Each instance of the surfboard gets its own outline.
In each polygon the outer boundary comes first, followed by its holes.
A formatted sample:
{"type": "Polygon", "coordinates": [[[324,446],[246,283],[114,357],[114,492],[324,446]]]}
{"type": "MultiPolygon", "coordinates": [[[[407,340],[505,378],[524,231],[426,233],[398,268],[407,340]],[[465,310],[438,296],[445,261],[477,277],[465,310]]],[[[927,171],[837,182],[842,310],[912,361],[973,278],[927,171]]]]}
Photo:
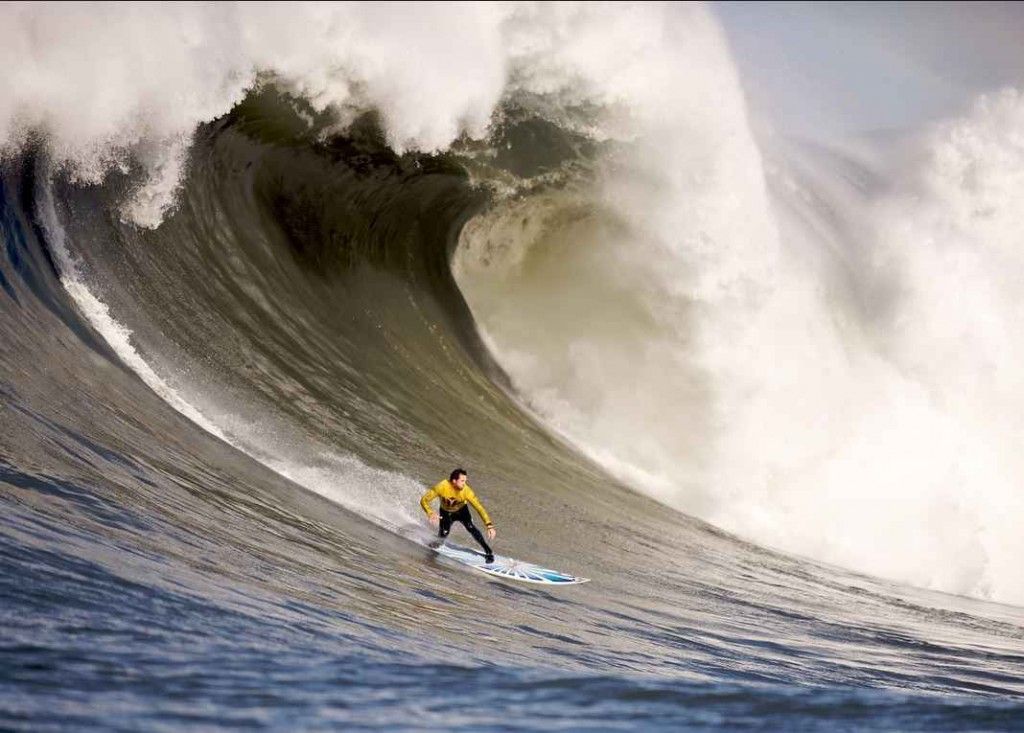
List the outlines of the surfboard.
{"type": "Polygon", "coordinates": [[[590,580],[546,568],[530,563],[499,555],[495,555],[494,563],[486,563],[482,552],[457,545],[447,543],[433,548],[437,553],[474,569],[493,576],[523,582],[547,585],[568,585],[585,583],[590,580]]]}

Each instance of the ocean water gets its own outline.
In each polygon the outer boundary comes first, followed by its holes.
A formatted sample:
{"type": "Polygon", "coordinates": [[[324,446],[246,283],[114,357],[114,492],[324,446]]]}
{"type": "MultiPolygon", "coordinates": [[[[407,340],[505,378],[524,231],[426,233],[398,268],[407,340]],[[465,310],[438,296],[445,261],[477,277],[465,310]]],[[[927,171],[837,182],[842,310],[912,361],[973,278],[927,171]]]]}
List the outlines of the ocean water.
{"type": "Polygon", "coordinates": [[[10,6],[1,11],[12,55],[0,128],[9,144],[0,169],[0,503],[0,728],[19,730],[338,729],[437,730],[1024,730],[1024,629],[1016,455],[1016,251],[1020,97],[1011,92],[983,98],[962,118],[898,140],[872,138],[855,149],[762,140],[749,131],[738,78],[713,15],[702,9],[643,5],[453,9],[421,5],[403,16],[380,6],[207,6],[115,9],[10,6]],[[488,578],[433,554],[418,498],[461,465],[498,526],[497,552],[591,578],[586,585],[551,589],[488,578]],[[60,53],[68,46],[137,73],[99,87],[60,53]],[[408,43],[417,65],[394,61],[408,43]],[[423,23],[438,33],[419,43],[423,23]]]}

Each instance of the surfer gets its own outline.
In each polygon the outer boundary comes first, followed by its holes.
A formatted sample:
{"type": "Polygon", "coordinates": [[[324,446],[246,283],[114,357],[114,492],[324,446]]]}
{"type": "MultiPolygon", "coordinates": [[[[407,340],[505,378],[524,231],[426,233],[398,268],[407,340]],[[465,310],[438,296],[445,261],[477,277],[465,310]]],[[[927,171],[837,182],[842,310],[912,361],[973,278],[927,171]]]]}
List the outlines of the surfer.
{"type": "Polygon", "coordinates": [[[458,468],[451,472],[449,479],[441,481],[423,495],[420,504],[432,525],[438,526],[438,537],[443,539],[447,537],[454,521],[461,522],[467,530],[484,549],[487,563],[494,563],[494,555],[480,531],[473,523],[468,504],[473,506],[486,526],[488,539],[493,540],[496,535],[496,530],[487,512],[467,482],[467,474],[464,469],[458,468]],[[436,498],[440,498],[440,515],[432,510],[431,502],[436,498]]]}

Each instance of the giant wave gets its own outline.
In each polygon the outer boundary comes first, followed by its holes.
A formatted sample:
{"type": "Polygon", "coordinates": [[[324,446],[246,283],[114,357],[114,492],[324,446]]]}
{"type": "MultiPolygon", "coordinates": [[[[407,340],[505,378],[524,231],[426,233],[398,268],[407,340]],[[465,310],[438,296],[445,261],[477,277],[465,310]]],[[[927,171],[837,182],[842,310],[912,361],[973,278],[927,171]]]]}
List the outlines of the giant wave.
{"type": "MultiPolygon", "coordinates": [[[[899,163],[758,138],[751,132],[737,75],[713,17],[700,7],[468,6],[457,23],[439,6],[416,6],[398,18],[383,6],[246,6],[5,8],[9,74],[0,123],[4,135],[3,390],[9,410],[3,431],[4,545],[13,609],[57,618],[77,607],[107,643],[58,636],[41,646],[31,622],[13,624],[10,649],[32,647],[132,670],[134,649],[112,630],[136,628],[157,657],[171,659],[168,638],[144,635],[165,605],[181,606],[222,635],[267,633],[282,648],[316,642],[392,685],[445,657],[501,672],[478,692],[495,705],[519,684],[532,700],[556,680],[582,676],[568,703],[582,711],[606,694],[612,715],[647,715],[629,701],[638,686],[669,702],[679,682],[713,685],[711,708],[730,715],[734,685],[769,685],[740,694],[740,716],[810,676],[826,687],[1019,696],[1020,610],[967,597],[1020,603],[1016,430],[1013,324],[1019,95],[983,96],[971,113],[901,142],[899,163]],[[426,534],[415,502],[421,486],[455,464],[467,464],[499,523],[503,551],[583,573],[595,582],[567,597],[484,586],[422,556],[426,534]],[[67,66],[69,27],[86,28],[76,48],[89,63],[67,66]],[[66,606],[22,581],[41,569],[66,606]],[[119,615],[118,594],[138,599],[119,615]],[[89,54],[110,44],[124,57],[89,54]]],[[[201,668],[226,653],[213,642],[189,648],[178,671],[223,717],[246,668],[206,682],[201,668]]],[[[32,654],[11,652],[26,721],[61,699],[34,673],[32,654]]],[[[277,671],[301,677],[307,723],[337,702],[319,671],[285,654],[277,671]]],[[[900,726],[918,702],[850,694],[850,721],[881,713],[900,726]]],[[[156,705],[171,722],[190,719],[153,690],[134,690],[130,716],[156,705]]],[[[352,723],[373,720],[373,689],[350,683],[352,723]]],[[[978,712],[958,702],[935,713],[963,722],[978,712]]],[[[807,700],[825,722],[834,714],[828,693],[807,700]]],[[[252,665],[269,663],[245,644],[231,652],[252,665]]],[[[406,726],[409,712],[397,704],[383,720],[406,726]]],[[[696,724],[680,711],[661,722],[696,724]]],[[[72,684],[97,684],[86,668],[72,684]]],[[[273,684],[275,707],[290,694],[273,684]]]]}

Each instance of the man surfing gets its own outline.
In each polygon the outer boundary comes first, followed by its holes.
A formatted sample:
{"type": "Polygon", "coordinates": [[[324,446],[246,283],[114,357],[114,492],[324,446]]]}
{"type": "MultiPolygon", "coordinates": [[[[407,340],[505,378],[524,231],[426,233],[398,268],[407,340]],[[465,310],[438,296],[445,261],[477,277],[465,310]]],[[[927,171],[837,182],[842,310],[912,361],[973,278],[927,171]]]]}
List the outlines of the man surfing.
{"type": "Polygon", "coordinates": [[[432,525],[438,526],[438,537],[443,541],[449,534],[453,521],[461,522],[467,530],[484,549],[486,563],[494,563],[494,556],[492,550],[474,524],[467,504],[471,504],[486,525],[488,539],[494,540],[496,531],[487,512],[467,482],[467,474],[465,470],[458,468],[451,472],[449,479],[441,481],[423,495],[420,504],[432,525]],[[431,507],[431,502],[436,498],[440,498],[440,514],[434,512],[431,507]]]}

